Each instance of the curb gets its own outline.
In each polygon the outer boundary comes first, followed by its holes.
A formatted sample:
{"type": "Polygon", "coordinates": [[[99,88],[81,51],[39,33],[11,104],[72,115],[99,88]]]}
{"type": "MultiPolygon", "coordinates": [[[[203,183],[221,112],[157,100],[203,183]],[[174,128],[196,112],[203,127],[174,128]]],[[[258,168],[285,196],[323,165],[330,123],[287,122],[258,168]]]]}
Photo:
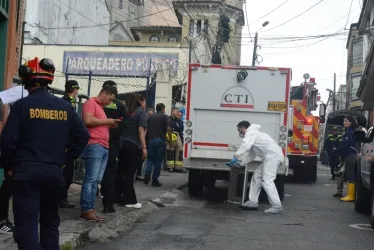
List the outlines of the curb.
{"type": "MultiPolygon", "coordinates": [[[[73,232],[71,233],[64,233],[60,234],[60,250],[72,250],[82,246],[86,243],[105,243],[110,241],[114,238],[119,237],[123,233],[132,229],[135,223],[144,216],[152,212],[160,209],[166,206],[154,202],[154,200],[150,200],[143,203],[142,209],[127,209],[123,212],[119,213],[114,217],[94,225],[86,230],[82,231],[78,233],[73,232]]],[[[175,188],[177,190],[181,190],[187,187],[189,183],[185,183],[175,188]]]]}
{"type": "Polygon", "coordinates": [[[60,236],[66,237],[66,240],[60,240],[60,250],[72,250],[82,246],[86,243],[104,243],[108,242],[117,237],[121,234],[131,229],[138,220],[142,217],[161,208],[150,202],[144,202],[142,209],[130,209],[123,212],[119,214],[114,218],[100,223],[80,233],[74,233],[68,236],[60,235],[60,236]]]}

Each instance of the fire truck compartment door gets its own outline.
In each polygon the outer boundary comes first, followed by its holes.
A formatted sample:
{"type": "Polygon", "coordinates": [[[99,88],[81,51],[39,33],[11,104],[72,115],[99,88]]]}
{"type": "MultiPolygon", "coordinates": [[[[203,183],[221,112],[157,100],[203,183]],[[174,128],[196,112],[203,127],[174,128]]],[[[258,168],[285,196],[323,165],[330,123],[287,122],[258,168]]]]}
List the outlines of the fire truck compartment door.
{"type": "Polygon", "coordinates": [[[252,124],[257,124],[261,125],[260,131],[269,134],[278,144],[279,142],[281,119],[281,114],[277,113],[238,111],[210,110],[195,109],[193,113],[193,123],[194,125],[192,141],[193,145],[192,149],[196,152],[190,156],[193,157],[202,157],[206,154],[197,153],[196,150],[203,150],[208,153],[210,150],[209,156],[212,157],[212,154],[221,156],[218,158],[226,159],[230,159],[241,142],[237,129],[237,124],[241,121],[245,120],[250,122],[252,124]],[[217,151],[221,151],[221,155],[217,152],[217,151]],[[227,144],[229,146],[222,146],[227,144]]]}

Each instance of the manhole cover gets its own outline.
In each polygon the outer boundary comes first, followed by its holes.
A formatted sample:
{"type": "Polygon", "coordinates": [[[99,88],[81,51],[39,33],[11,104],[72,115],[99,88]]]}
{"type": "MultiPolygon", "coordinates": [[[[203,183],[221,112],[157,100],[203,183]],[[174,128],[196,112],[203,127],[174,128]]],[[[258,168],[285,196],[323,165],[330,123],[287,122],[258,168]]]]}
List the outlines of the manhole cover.
{"type": "Polygon", "coordinates": [[[369,224],[352,224],[350,225],[349,226],[356,229],[364,230],[367,230],[374,231],[371,227],[371,225],[369,224]]]}

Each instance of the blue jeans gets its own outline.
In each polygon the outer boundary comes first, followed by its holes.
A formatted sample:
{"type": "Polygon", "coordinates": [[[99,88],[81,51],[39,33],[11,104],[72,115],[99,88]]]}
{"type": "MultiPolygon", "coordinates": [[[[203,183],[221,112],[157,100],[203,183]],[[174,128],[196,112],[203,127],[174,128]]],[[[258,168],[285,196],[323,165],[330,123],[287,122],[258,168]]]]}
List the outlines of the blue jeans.
{"type": "Polygon", "coordinates": [[[165,139],[161,138],[153,138],[149,140],[148,146],[147,167],[145,173],[147,175],[151,175],[152,171],[152,167],[154,166],[153,177],[152,175],[152,180],[155,181],[159,178],[161,170],[162,163],[165,155],[166,149],[166,143],[165,139]]]}
{"type": "Polygon", "coordinates": [[[81,190],[81,196],[80,203],[82,211],[87,211],[93,209],[95,205],[96,196],[97,192],[98,185],[101,181],[105,170],[108,158],[108,149],[99,144],[89,144],[84,150],[82,154],[83,159],[85,164],[85,175],[81,190]]]}

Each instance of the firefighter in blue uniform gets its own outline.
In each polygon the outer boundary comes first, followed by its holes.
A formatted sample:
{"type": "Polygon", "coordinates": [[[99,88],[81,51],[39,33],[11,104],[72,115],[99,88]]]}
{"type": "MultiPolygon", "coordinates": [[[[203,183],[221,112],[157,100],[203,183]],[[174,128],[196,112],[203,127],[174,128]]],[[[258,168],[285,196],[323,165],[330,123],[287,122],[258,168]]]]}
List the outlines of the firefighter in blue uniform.
{"type": "MultiPolygon", "coordinates": [[[[60,202],[60,208],[74,208],[75,205],[67,200],[68,196],[68,191],[73,180],[74,172],[74,163],[76,159],[72,158],[71,154],[67,153],[66,156],[65,161],[65,165],[63,168],[63,176],[65,183],[64,188],[60,202]]],[[[66,82],[65,87],[65,93],[62,98],[64,100],[71,104],[74,110],[78,109],[77,108],[77,104],[76,99],[78,95],[79,87],[78,82],[74,80],[70,80],[66,82]]]]}
{"type": "Polygon", "coordinates": [[[62,166],[64,165],[66,148],[73,157],[79,157],[89,139],[89,133],[81,120],[70,104],[63,100],[50,94],[47,89],[54,79],[55,66],[50,59],[41,59],[36,58],[19,67],[19,75],[30,95],[17,101],[12,107],[3,131],[1,142],[1,156],[2,166],[11,171],[13,176],[14,193],[13,198],[13,210],[15,225],[14,237],[19,249],[42,250],[59,250],[59,230],[60,218],[58,212],[61,190],[63,186],[62,166]],[[40,240],[38,232],[38,223],[40,223],[40,240]]]}
{"type": "Polygon", "coordinates": [[[65,87],[65,93],[62,98],[63,99],[71,104],[75,110],[77,108],[77,104],[76,99],[78,95],[78,92],[80,88],[77,81],[73,80],[70,80],[66,82],[65,87]]]}
{"type": "Polygon", "coordinates": [[[331,130],[326,139],[324,143],[324,150],[328,153],[330,170],[331,174],[331,180],[335,180],[335,169],[339,164],[340,163],[339,156],[333,152],[333,148],[336,143],[336,141],[338,137],[338,129],[335,125],[331,130]]]}

